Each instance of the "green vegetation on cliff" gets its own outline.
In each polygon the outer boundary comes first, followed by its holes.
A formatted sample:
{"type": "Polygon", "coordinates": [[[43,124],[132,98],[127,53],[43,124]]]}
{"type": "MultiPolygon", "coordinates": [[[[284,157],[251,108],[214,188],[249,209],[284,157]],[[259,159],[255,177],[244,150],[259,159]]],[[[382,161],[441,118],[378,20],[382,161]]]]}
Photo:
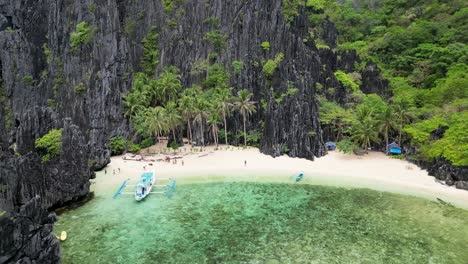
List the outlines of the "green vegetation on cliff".
{"type": "Polygon", "coordinates": [[[40,138],[36,139],[35,144],[36,149],[37,149],[43,152],[41,159],[42,162],[47,162],[61,154],[62,148],[62,129],[52,129],[46,134],[40,138]]]}
{"type": "Polygon", "coordinates": [[[88,25],[87,21],[83,21],[77,24],[75,32],[71,33],[70,37],[72,50],[75,53],[80,46],[87,44],[92,40],[94,32],[94,28],[88,25]]]}
{"type": "Polygon", "coordinates": [[[127,141],[124,137],[120,136],[115,136],[110,139],[109,144],[111,152],[114,155],[122,154],[127,148],[127,141]]]}

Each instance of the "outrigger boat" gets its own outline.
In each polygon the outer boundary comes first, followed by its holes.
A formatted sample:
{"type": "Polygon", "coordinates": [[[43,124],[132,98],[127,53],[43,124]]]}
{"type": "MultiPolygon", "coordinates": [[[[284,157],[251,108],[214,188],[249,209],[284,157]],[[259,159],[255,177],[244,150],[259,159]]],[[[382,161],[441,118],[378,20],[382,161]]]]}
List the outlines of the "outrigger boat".
{"type": "Polygon", "coordinates": [[[154,194],[163,194],[171,198],[175,189],[176,183],[175,179],[169,178],[156,178],[155,172],[143,172],[138,182],[134,185],[127,185],[130,179],[125,180],[121,185],[113,197],[115,200],[118,196],[122,194],[127,195],[134,195],[137,202],[142,200],[151,193],[154,194]],[[123,192],[124,188],[134,186],[134,192],[123,192]],[[169,183],[163,184],[156,184],[158,182],[165,181],[169,183]],[[152,191],[153,187],[162,189],[157,191],[152,191]]]}

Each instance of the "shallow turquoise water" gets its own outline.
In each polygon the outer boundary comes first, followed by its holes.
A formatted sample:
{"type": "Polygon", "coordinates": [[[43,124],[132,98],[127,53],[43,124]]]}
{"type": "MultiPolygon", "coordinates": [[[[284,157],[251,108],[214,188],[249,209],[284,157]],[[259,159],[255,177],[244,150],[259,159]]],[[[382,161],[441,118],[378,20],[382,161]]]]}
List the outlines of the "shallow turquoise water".
{"type": "Polygon", "coordinates": [[[183,184],[178,186],[172,199],[154,195],[150,196],[143,202],[135,202],[132,196],[124,196],[116,200],[111,199],[112,191],[96,193],[95,198],[79,208],[62,212],[60,221],[54,226],[57,233],[63,230],[68,232],[69,239],[62,243],[63,263],[468,263],[468,211],[417,198],[362,189],[349,189],[306,185],[235,182],[183,184]]]}

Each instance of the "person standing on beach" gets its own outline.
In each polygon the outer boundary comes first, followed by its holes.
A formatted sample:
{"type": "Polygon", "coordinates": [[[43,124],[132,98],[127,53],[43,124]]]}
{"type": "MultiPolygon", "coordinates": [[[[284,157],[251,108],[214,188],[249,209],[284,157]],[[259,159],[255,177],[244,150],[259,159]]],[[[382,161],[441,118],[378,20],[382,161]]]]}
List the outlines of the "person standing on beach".
{"type": "Polygon", "coordinates": [[[244,164],[246,168],[247,165],[247,161],[245,159],[244,164]]]}
{"type": "Polygon", "coordinates": [[[181,163],[183,167],[184,165],[184,161],[182,159],[181,163]]]}

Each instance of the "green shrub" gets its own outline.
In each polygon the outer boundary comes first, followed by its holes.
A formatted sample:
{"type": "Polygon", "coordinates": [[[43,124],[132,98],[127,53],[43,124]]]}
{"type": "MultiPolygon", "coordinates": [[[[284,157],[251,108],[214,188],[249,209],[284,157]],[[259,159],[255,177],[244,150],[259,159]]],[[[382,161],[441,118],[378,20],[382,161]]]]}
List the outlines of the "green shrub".
{"type": "MultiPolygon", "coordinates": [[[[218,133],[219,135],[219,142],[223,142],[227,141],[225,139],[225,132],[224,128],[221,128],[218,133]]],[[[232,140],[232,133],[228,131],[227,133],[228,141],[229,142],[233,141],[232,140]]]]}
{"type": "Polygon", "coordinates": [[[34,81],[32,76],[28,75],[27,75],[23,77],[23,83],[27,85],[33,85],[34,81]]]}
{"type": "Polygon", "coordinates": [[[154,141],[153,138],[149,137],[150,138],[147,138],[141,141],[140,143],[140,147],[142,148],[146,148],[150,147],[154,145],[154,141]]]}
{"type": "Polygon", "coordinates": [[[359,90],[359,86],[344,72],[340,70],[339,70],[334,73],[334,74],[338,81],[344,85],[342,86],[352,89],[353,91],[357,91],[359,90]]]}
{"type": "Polygon", "coordinates": [[[204,39],[212,44],[216,52],[220,52],[225,48],[226,44],[227,35],[223,34],[218,30],[214,30],[206,33],[204,39]]]}
{"type": "Polygon", "coordinates": [[[62,129],[53,129],[43,136],[43,137],[36,139],[35,144],[35,148],[40,151],[44,153],[43,154],[41,158],[41,162],[47,162],[52,159],[56,157],[61,153],[62,147],[62,129]]]}
{"type": "Polygon", "coordinates": [[[173,9],[173,0],[162,0],[162,3],[166,12],[171,12],[173,9]]]}
{"type": "Polygon", "coordinates": [[[88,25],[87,21],[83,21],[78,24],[77,24],[75,32],[71,33],[70,39],[71,39],[72,52],[76,52],[79,47],[83,45],[87,44],[91,41],[93,37],[93,33],[94,29],[88,25]]]}
{"type": "Polygon", "coordinates": [[[240,61],[234,61],[232,62],[232,66],[234,70],[235,75],[236,74],[239,74],[243,68],[244,67],[244,63],[240,61]]]}
{"type": "Polygon", "coordinates": [[[129,18],[125,20],[124,31],[126,35],[126,36],[130,36],[134,31],[135,28],[137,24],[136,21],[130,18],[129,18]]]}
{"type": "Polygon", "coordinates": [[[358,146],[353,142],[352,141],[347,139],[343,139],[337,143],[337,147],[339,151],[344,153],[347,154],[351,154],[357,150],[358,150],[358,146]]]}
{"type": "Polygon", "coordinates": [[[179,147],[180,146],[176,143],[178,142],[172,141],[169,145],[168,147],[174,150],[177,150],[179,147]]]}
{"type": "Polygon", "coordinates": [[[228,83],[229,79],[229,74],[226,72],[221,64],[215,63],[208,68],[208,72],[209,74],[205,81],[203,82],[203,86],[207,88],[226,87],[228,83]]]}
{"type": "Polygon", "coordinates": [[[264,51],[269,51],[270,49],[270,43],[266,41],[262,43],[261,42],[261,46],[264,51]]]}
{"type": "Polygon", "coordinates": [[[317,38],[316,40],[315,38],[315,44],[318,50],[319,49],[330,49],[329,45],[322,39],[321,38],[317,38]]]}
{"type": "Polygon", "coordinates": [[[127,146],[127,141],[124,137],[120,136],[115,136],[110,139],[110,144],[111,154],[114,155],[119,155],[121,154],[126,150],[127,146]]]}
{"type": "MultiPolygon", "coordinates": [[[[247,138],[246,138],[248,146],[259,147],[262,134],[258,131],[257,130],[247,131],[247,138]]],[[[241,132],[236,136],[239,140],[244,138],[244,134],[245,133],[241,132]]],[[[228,137],[229,139],[229,134],[228,137]]]]}
{"type": "Polygon", "coordinates": [[[131,144],[129,151],[129,152],[134,153],[136,153],[140,151],[141,149],[140,145],[136,144],[131,144]]]}
{"type": "Polygon", "coordinates": [[[206,19],[203,22],[203,23],[208,25],[210,28],[215,29],[219,29],[220,25],[220,18],[218,17],[210,17],[206,19]]]}
{"type": "Polygon", "coordinates": [[[287,24],[289,24],[295,19],[293,18],[300,14],[298,10],[300,6],[302,6],[304,1],[302,0],[283,0],[283,15],[287,24]]]}
{"type": "Polygon", "coordinates": [[[208,60],[211,62],[213,62],[217,60],[218,54],[214,52],[213,52],[209,54],[208,55],[208,60]]]}
{"type": "Polygon", "coordinates": [[[83,83],[80,83],[80,84],[74,87],[75,92],[81,95],[83,95],[86,91],[87,90],[83,83]]]}
{"type": "Polygon", "coordinates": [[[48,64],[51,62],[52,51],[49,49],[47,43],[44,43],[42,47],[43,47],[43,51],[45,56],[46,56],[46,60],[48,64]]]}
{"type": "Polygon", "coordinates": [[[281,63],[284,58],[284,54],[283,53],[279,53],[275,58],[276,59],[272,60],[271,59],[266,62],[263,67],[263,71],[267,79],[271,79],[279,64],[280,63],[281,63]]]}
{"type": "Polygon", "coordinates": [[[319,10],[324,9],[326,2],[326,0],[307,0],[306,5],[306,6],[314,9],[315,10],[319,10]]]}
{"type": "Polygon", "coordinates": [[[94,2],[91,2],[88,7],[89,12],[92,14],[94,14],[96,10],[96,6],[94,2]]]}

